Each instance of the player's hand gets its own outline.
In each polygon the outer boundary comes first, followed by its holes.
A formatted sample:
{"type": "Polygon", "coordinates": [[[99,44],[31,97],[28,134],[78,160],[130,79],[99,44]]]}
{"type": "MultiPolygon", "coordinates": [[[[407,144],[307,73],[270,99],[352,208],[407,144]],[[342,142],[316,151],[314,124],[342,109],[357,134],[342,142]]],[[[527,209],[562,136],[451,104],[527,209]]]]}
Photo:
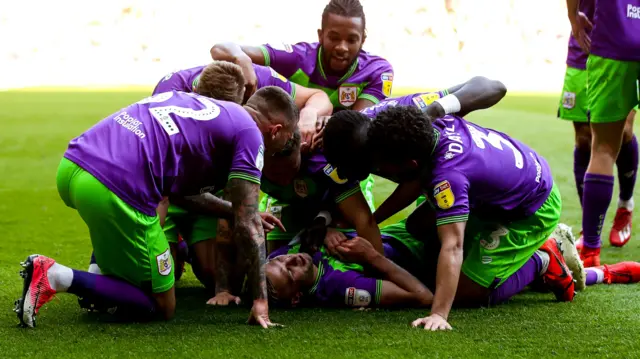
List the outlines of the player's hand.
{"type": "Polygon", "coordinates": [[[367,240],[361,237],[356,237],[352,239],[342,242],[336,249],[340,256],[347,261],[356,263],[365,264],[372,262],[372,257],[376,255],[377,253],[371,243],[367,240]]]}
{"type": "Polygon", "coordinates": [[[313,143],[313,140],[316,133],[317,111],[304,111],[304,110],[300,112],[299,128],[301,137],[300,149],[302,153],[306,153],[310,150],[313,143]]]}
{"type": "Polygon", "coordinates": [[[436,119],[444,117],[446,114],[444,109],[441,104],[437,102],[434,102],[427,106],[425,113],[426,113],[428,118],[432,121],[436,120],[436,119]]]}
{"type": "Polygon", "coordinates": [[[412,326],[415,327],[424,326],[424,329],[433,331],[444,330],[452,330],[451,326],[446,319],[438,314],[433,313],[429,316],[424,318],[420,318],[412,322],[412,326]]]}
{"type": "Polygon", "coordinates": [[[246,102],[255,92],[257,88],[257,78],[253,66],[251,62],[247,64],[243,64],[241,65],[243,73],[245,80],[245,86],[244,101],[246,102]]]}
{"type": "Polygon", "coordinates": [[[263,230],[267,233],[271,232],[275,227],[276,226],[282,230],[283,232],[287,232],[285,228],[279,219],[270,213],[266,212],[260,212],[259,215],[260,215],[263,227],[263,230]]]}
{"type": "Polygon", "coordinates": [[[574,37],[583,51],[587,53],[590,53],[591,41],[590,37],[587,32],[587,31],[591,30],[593,26],[591,22],[586,15],[582,12],[578,12],[574,18],[570,19],[572,31],[574,37]]]}
{"type": "Polygon", "coordinates": [[[169,199],[168,197],[163,197],[163,198],[160,202],[156,210],[159,218],[159,220],[161,227],[164,227],[167,215],[168,215],[168,208],[170,204],[169,199]]]}
{"type": "Polygon", "coordinates": [[[270,327],[284,327],[281,325],[276,323],[272,323],[269,318],[268,311],[268,303],[266,299],[258,299],[254,300],[249,319],[247,323],[251,325],[259,324],[266,329],[270,327]]]}
{"type": "Polygon", "coordinates": [[[208,300],[206,304],[210,305],[219,306],[226,306],[230,304],[230,303],[234,303],[238,306],[241,302],[241,301],[240,297],[235,296],[229,293],[229,292],[224,291],[217,294],[212,298],[208,300]]]}
{"type": "Polygon", "coordinates": [[[319,116],[316,122],[316,126],[315,133],[312,138],[311,147],[311,151],[312,151],[318,148],[322,148],[323,144],[324,127],[325,127],[327,122],[331,116],[319,116]]]}
{"type": "Polygon", "coordinates": [[[340,256],[339,252],[337,252],[337,248],[342,242],[347,241],[346,237],[343,233],[332,228],[328,228],[327,233],[324,240],[325,245],[330,254],[340,256]]]}

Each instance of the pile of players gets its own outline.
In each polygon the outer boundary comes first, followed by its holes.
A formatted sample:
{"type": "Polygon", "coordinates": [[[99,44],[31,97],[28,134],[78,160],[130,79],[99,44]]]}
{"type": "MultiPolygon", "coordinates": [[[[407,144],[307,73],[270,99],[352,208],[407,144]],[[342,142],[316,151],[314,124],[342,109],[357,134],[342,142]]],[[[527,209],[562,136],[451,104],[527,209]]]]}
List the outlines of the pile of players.
{"type": "Polygon", "coordinates": [[[611,237],[611,245],[622,246],[631,238],[632,196],[638,162],[637,142],[632,133],[633,107],[639,103],[635,83],[640,73],[640,19],[621,15],[622,1],[583,0],[579,12],[576,0],[567,0],[573,32],[560,117],[576,121],[576,182],[584,209],[582,241],[575,243],[569,227],[559,223],[563,203],[547,161],[527,145],[507,135],[464,120],[466,113],[494,106],[507,93],[503,84],[479,76],[447,90],[390,98],[394,73],[388,61],[363,51],[366,24],[364,11],[358,0],[331,0],[324,10],[318,42],[253,46],[218,44],[211,49],[213,64],[167,74],[158,84],[153,95],[116,112],[71,141],[58,169],[57,184],[63,203],[77,211],[88,227],[94,252],[88,272],[72,269],[41,255],[30,255],[23,264],[24,289],[15,309],[23,326],[34,327],[37,311],[59,292],[75,293],[84,308],[128,315],[131,319],[172,318],[176,305],[175,285],[187,261],[196,276],[211,293],[210,305],[227,305],[245,295],[253,302],[249,322],[266,327],[273,326],[267,309],[271,306],[323,305],[355,307],[431,307],[430,314],[412,323],[430,330],[451,329],[448,317],[452,306],[484,306],[502,303],[529,286],[553,292],[559,301],[572,301],[576,291],[597,283],[628,283],[640,281],[640,263],[629,262],[600,266],[600,233],[612,194],[614,161],[618,166],[621,194],[611,237]],[[376,209],[373,204],[373,173],[399,184],[393,193],[376,209]],[[379,228],[379,224],[415,202],[419,205],[411,215],[397,223],[379,228]]]}

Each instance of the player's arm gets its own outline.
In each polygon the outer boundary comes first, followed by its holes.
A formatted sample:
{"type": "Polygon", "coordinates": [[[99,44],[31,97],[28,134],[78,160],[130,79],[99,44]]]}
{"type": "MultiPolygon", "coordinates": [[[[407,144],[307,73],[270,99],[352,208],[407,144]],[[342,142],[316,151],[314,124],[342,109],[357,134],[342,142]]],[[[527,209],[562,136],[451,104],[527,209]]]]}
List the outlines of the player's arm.
{"type": "Polygon", "coordinates": [[[371,244],[366,240],[360,237],[356,237],[352,239],[344,242],[338,247],[338,252],[344,257],[349,260],[369,267],[379,274],[383,279],[377,289],[376,298],[376,304],[387,307],[396,306],[423,307],[431,305],[433,297],[433,295],[420,281],[411,274],[375,250],[371,244]]]}
{"type": "Polygon", "coordinates": [[[316,125],[318,117],[331,115],[333,110],[333,106],[328,96],[324,91],[317,89],[313,89],[291,83],[295,94],[294,100],[300,111],[300,118],[298,126],[301,133],[301,141],[310,146],[316,133],[316,125]]]}
{"type": "Polygon", "coordinates": [[[381,223],[395,214],[403,210],[419,197],[422,192],[420,181],[417,180],[400,183],[393,192],[376,210],[374,216],[376,223],[381,223]]]}
{"type": "Polygon", "coordinates": [[[260,46],[243,46],[230,42],[216,44],[211,48],[210,53],[213,60],[229,61],[237,64],[241,66],[245,65],[249,66],[253,63],[261,65],[265,65],[265,59],[260,46]]]}
{"type": "Polygon", "coordinates": [[[391,94],[394,73],[391,64],[384,60],[380,60],[380,63],[376,63],[369,66],[377,66],[378,68],[373,74],[368,84],[364,88],[362,92],[351,109],[354,110],[359,111],[363,109],[374,105],[390,96],[391,94]]]}
{"type": "Polygon", "coordinates": [[[229,221],[225,219],[219,218],[216,235],[214,239],[215,277],[215,297],[209,300],[207,304],[218,305],[226,305],[232,300],[239,302],[236,297],[232,295],[230,283],[230,279],[234,268],[230,258],[235,258],[235,246],[233,242],[233,234],[229,221]]]}
{"type": "Polygon", "coordinates": [[[450,311],[455,297],[461,271],[463,259],[463,251],[464,233],[466,222],[457,222],[438,226],[438,235],[441,242],[441,247],[439,255],[436,276],[436,289],[431,312],[432,316],[437,315],[447,320],[450,311]]]}
{"type": "Polygon", "coordinates": [[[485,77],[477,76],[464,83],[457,85],[446,90],[447,95],[439,99],[437,99],[428,106],[425,111],[432,118],[437,118],[442,117],[447,114],[454,114],[460,116],[464,116],[473,111],[488,108],[498,103],[506,94],[507,90],[505,86],[502,82],[495,80],[491,80],[485,77]]]}
{"type": "Polygon", "coordinates": [[[377,252],[382,254],[384,253],[380,230],[362,193],[359,186],[354,188],[353,194],[338,202],[338,208],[343,218],[355,228],[358,236],[364,238],[369,241],[377,252]]]}
{"type": "Polygon", "coordinates": [[[190,212],[222,218],[229,219],[233,218],[233,212],[232,203],[224,199],[218,197],[210,193],[203,193],[198,195],[188,196],[171,196],[170,201],[173,204],[185,209],[190,212]]]}

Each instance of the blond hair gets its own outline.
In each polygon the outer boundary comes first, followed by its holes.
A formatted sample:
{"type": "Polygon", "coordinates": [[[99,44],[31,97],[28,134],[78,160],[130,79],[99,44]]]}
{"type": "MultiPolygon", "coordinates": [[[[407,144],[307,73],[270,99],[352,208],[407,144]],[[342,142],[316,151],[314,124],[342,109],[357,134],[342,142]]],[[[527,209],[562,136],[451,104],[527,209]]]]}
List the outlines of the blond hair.
{"type": "Polygon", "coordinates": [[[233,63],[225,61],[214,61],[203,70],[195,87],[195,92],[201,95],[209,97],[217,100],[228,101],[240,104],[243,102],[245,79],[241,67],[233,63]]]}

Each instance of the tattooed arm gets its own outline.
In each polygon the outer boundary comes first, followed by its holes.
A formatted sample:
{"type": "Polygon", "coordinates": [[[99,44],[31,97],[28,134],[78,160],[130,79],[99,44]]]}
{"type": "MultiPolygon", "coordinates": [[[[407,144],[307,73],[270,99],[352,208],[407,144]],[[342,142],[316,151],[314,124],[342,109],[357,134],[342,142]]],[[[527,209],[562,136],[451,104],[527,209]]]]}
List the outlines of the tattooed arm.
{"type": "Polygon", "coordinates": [[[184,197],[178,196],[174,196],[170,198],[171,203],[187,210],[190,212],[207,215],[211,215],[217,217],[231,219],[233,216],[233,210],[231,202],[216,196],[210,193],[202,193],[202,194],[184,197]]]}
{"type": "Polygon", "coordinates": [[[247,271],[248,285],[253,294],[253,307],[249,322],[260,324],[265,328],[272,325],[268,316],[267,290],[265,272],[266,257],[265,236],[258,211],[258,204],[260,185],[252,182],[236,178],[230,178],[225,191],[225,197],[231,201],[233,209],[233,219],[234,223],[232,237],[232,241],[236,246],[238,250],[246,260],[245,267],[247,271]]]}

